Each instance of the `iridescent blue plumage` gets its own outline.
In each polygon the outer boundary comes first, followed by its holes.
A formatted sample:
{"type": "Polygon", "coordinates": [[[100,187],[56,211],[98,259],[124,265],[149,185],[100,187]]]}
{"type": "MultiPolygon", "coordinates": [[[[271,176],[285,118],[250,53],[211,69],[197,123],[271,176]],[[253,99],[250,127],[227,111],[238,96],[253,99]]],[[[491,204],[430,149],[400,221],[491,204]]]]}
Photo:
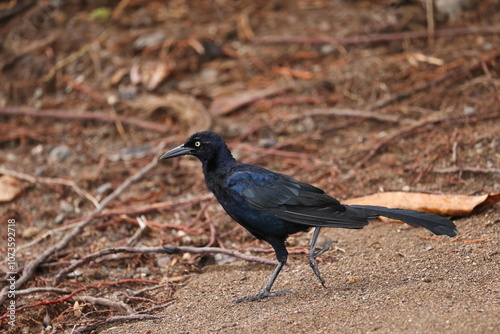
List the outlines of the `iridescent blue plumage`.
{"type": "Polygon", "coordinates": [[[306,231],[312,227],[316,228],[311,244],[309,255],[309,262],[320,282],[324,283],[314,259],[328,249],[328,245],[316,253],[315,248],[320,228],[325,227],[350,228],[358,229],[368,224],[368,219],[382,216],[402,220],[411,225],[424,227],[436,234],[443,234],[454,237],[457,233],[455,225],[449,220],[438,215],[417,211],[372,206],[344,205],[318,188],[298,181],[286,175],[273,172],[257,166],[236,162],[223,139],[218,134],[208,131],[194,134],[182,145],[164,154],[160,159],[166,159],[182,155],[195,155],[202,163],[206,184],[229,215],[256,237],[271,244],[276,253],[279,264],[261,293],[243,298],[236,302],[252,300],[274,295],[279,295],[287,291],[270,292],[270,290],[277,276],[287,260],[288,253],[285,246],[285,240],[291,234],[301,231],[306,231]]]}

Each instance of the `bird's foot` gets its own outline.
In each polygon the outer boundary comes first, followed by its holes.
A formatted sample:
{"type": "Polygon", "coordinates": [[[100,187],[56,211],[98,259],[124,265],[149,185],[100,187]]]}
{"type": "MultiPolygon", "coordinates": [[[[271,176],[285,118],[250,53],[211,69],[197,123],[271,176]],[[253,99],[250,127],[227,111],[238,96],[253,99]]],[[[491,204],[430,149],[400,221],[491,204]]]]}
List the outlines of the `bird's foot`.
{"type": "Polygon", "coordinates": [[[310,257],[309,260],[310,267],[311,267],[315,275],[323,286],[323,287],[327,287],[325,286],[325,282],[324,280],[321,276],[314,257],[310,257]]]}
{"type": "Polygon", "coordinates": [[[286,293],[291,292],[291,290],[284,290],[271,292],[267,290],[263,290],[263,291],[255,295],[248,296],[238,299],[232,301],[232,302],[237,303],[252,301],[253,301],[269,297],[278,296],[282,295],[286,293]]]}
{"type": "Polygon", "coordinates": [[[323,248],[317,252],[310,253],[309,256],[309,263],[314,273],[324,288],[325,286],[325,282],[323,278],[321,276],[315,259],[319,256],[326,252],[329,248],[331,244],[335,242],[336,241],[329,241],[323,248]]]}
{"type": "Polygon", "coordinates": [[[314,259],[319,256],[326,252],[330,247],[330,245],[336,242],[337,241],[331,240],[333,241],[329,241],[322,249],[317,252],[313,253],[313,255],[312,255],[314,259]]]}

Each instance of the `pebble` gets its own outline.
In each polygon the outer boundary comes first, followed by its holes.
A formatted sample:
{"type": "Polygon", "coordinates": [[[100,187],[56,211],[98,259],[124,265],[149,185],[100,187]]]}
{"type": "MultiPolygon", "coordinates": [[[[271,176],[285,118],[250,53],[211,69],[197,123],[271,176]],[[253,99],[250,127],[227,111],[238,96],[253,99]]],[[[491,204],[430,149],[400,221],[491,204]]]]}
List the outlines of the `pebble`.
{"type": "Polygon", "coordinates": [[[107,182],[98,187],[95,191],[96,194],[102,194],[112,189],[113,187],[111,183],[109,182],[107,182]]]}
{"type": "Polygon", "coordinates": [[[49,161],[54,162],[62,162],[64,161],[72,155],[72,153],[68,146],[64,145],[60,145],[52,149],[49,154],[49,161]]]}
{"type": "Polygon", "coordinates": [[[327,45],[323,45],[320,49],[322,55],[327,55],[335,51],[336,49],[336,47],[330,44],[325,44],[327,45]]]}
{"type": "Polygon", "coordinates": [[[164,267],[168,265],[171,261],[171,256],[169,255],[157,255],[157,259],[156,263],[158,267],[164,267]]]}
{"type": "Polygon", "coordinates": [[[40,144],[38,144],[38,145],[34,147],[31,151],[31,154],[36,155],[40,155],[43,151],[43,146],[40,144]]]}
{"type": "Polygon", "coordinates": [[[74,211],[74,210],[73,206],[69,203],[63,200],[63,201],[60,202],[59,207],[61,213],[69,213],[74,211]]]}
{"type": "Polygon", "coordinates": [[[40,231],[40,228],[34,227],[29,227],[25,229],[24,229],[21,235],[23,239],[30,239],[37,235],[40,231]]]}
{"type": "Polygon", "coordinates": [[[167,36],[164,32],[160,31],[157,31],[152,33],[143,35],[137,38],[133,43],[133,48],[137,51],[139,51],[153,45],[160,43],[165,40],[167,36]]]}
{"type": "Polygon", "coordinates": [[[353,276],[348,276],[348,278],[347,278],[349,283],[356,283],[361,281],[361,278],[358,276],[357,276],[351,275],[353,276]]]}
{"type": "Polygon", "coordinates": [[[401,163],[398,156],[396,154],[392,153],[385,153],[381,155],[380,155],[379,159],[382,164],[386,166],[393,166],[391,167],[399,166],[401,163]]]}
{"type": "Polygon", "coordinates": [[[470,115],[475,113],[476,112],[476,108],[474,107],[464,107],[463,109],[463,113],[466,115],[470,115]]]}
{"type": "Polygon", "coordinates": [[[234,257],[231,256],[226,254],[216,254],[214,257],[217,264],[221,265],[224,264],[235,261],[234,260],[234,257]]]}
{"type": "Polygon", "coordinates": [[[54,222],[59,225],[63,223],[66,217],[66,214],[64,213],[60,213],[55,217],[54,222]]]}
{"type": "Polygon", "coordinates": [[[66,275],[67,278],[70,279],[82,276],[82,272],[79,270],[77,269],[71,272],[66,275]]]}
{"type": "Polygon", "coordinates": [[[149,267],[139,267],[137,268],[137,272],[138,272],[142,274],[141,276],[147,276],[151,275],[151,271],[150,271],[149,267]]]}

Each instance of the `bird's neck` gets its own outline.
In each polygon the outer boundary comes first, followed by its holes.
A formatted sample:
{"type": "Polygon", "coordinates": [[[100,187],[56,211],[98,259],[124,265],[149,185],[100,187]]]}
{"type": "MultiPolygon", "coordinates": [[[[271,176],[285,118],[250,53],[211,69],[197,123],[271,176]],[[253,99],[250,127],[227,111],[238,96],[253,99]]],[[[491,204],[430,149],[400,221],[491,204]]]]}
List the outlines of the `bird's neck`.
{"type": "Polygon", "coordinates": [[[230,169],[236,162],[236,161],[229,150],[226,146],[218,150],[205,161],[203,161],[203,169],[205,176],[215,173],[224,173],[230,169]]]}

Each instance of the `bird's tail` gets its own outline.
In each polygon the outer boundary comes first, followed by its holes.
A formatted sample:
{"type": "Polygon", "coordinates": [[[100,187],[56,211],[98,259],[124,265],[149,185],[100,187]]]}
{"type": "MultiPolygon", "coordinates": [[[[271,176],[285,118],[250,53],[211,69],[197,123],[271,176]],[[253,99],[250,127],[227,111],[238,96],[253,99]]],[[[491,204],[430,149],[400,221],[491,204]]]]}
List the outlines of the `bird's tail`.
{"type": "Polygon", "coordinates": [[[359,215],[365,216],[369,219],[381,216],[402,221],[413,226],[420,226],[425,228],[437,235],[446,235],[453,237],[457,235],[456,225],[448,219],[438,215],[414,210],[389,208],[377,206],[351,205],[346,205],[348,211],[351,211],[359,215]]]}

